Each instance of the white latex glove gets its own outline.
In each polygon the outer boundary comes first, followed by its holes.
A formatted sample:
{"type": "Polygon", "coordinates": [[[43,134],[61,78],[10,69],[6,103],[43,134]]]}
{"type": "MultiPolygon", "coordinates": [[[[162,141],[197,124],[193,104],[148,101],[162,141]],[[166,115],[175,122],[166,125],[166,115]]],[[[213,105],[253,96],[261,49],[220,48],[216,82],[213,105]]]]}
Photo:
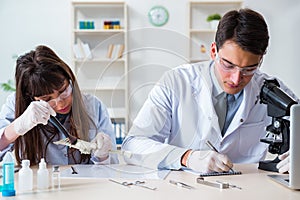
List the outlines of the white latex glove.
{"type": "Polygon", "coordinates": [[[55,116],[56,114],[55,112],[47,102],[43,101],[34,101],[30,103],[30,104],[21,116],[14,120],[13,124],[15,130],[17,134],[22,135],[23,135],[34,127],[39,124],[43,124],[46,125],[51,115],[55,116]]]}
{"type": "Polygon", "coordinates": [[[222,154],[212,151],[193,151],[189,156],[187,160],[187,167],[195,171],[203,173],[212,172],[220,172],[229,171],[233,166],[232,162],[230,160],[226,155],[222,154]]]}
{"type": "Polygon", "coordinates": [[[290,169],[290,162],[289,151],[286,152],[278,156],[280,157],[278,157],[281,161],[276,165],[278,166],[276,166],[279,171],[279,173],[284,173],[289,171],[290,169]]]}
{"type": "Polygon", "coordinates": [[[109,151],[112,150],[112,142],[110,138],[107,134],[103,133],[98,133],[95,138],[91,141],[91,144],[96,144],[96,149],[93,150],[92,153],[95,157],[97,157],[101,160],[108,158],[109,154],[109,151]]]}

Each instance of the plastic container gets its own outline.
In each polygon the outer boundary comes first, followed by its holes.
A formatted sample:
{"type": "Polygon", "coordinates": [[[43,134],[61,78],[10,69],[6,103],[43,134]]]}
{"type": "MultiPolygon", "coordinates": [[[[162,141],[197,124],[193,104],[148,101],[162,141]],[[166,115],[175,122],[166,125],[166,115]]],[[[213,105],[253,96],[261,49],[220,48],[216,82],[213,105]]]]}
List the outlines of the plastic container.
{"type": "Polygon", "coordinates": [[[29,191],[33,189],[33,172],[31,168],[30,167],[30,161],[28,160],[22,160],[22,164],[21,162],[22,167],[19,172],[18,189],[21,191],[29,191]]]}
{"type": "Polygon", "coordinates": [[[52,177],[52,189],[60,189],[60,171],[59,166],[53,166],[52,177]]]}
{"type": "Polygon", "coordinates": [[[4,197],[13,196],[17,195],[16,194],[14,186],[14,157],[12,153],[11,152],[7,152],[4,157],[3,160],[2,172],[3,176],[2,195],[4,197]]]}
{"type": "Polygon", "coordinates": [[[47,168],[46,163],[44,158],[42,158],[39,164],[39,168],[37,172],[37,188],[41,190],[48,189],[49,187],[49,172],[47,168]]]}

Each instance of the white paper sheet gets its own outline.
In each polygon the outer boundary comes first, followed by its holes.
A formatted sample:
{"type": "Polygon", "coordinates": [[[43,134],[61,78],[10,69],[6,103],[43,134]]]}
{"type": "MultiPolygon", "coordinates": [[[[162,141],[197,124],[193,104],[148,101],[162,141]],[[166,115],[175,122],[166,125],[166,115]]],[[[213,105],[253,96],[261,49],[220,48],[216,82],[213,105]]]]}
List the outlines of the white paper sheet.
{"type": "Polygon", "coordinates": [[[165,179],[165,177],[169,174],[170,170],[155,170],[133,165],[112,164],[110,165],[73,165],[74,168],[78,174],[72,174],[72,169],[70,168],[61,171],[61,178],[110,178],[133,179],[165,179]]]}

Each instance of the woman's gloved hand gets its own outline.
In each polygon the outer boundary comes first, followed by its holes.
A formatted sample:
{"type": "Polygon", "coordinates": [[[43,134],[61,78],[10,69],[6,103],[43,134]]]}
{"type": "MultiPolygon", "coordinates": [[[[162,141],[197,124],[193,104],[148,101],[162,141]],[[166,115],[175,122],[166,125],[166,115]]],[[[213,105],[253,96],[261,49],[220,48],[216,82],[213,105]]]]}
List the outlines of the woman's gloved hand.
{"type": "Polygon", "coordinates": [[[214,151],[193,151],[189,157],[187,161],[187,167],[195,171],[203,173],[212,172],[220,172],[229,171],[233,166],[232,162],[230,160],[226,155],[218,153],[214,151]]]}
{"type": "Polygon", "coordinates": [[[14,120],[13,125],[14,125],[14,129],[18,135],[23,135],[34,127],[39,124],[43,124],[46,125],[51,115],[55,116],[56,114],[55,112],[47,102],[43,101],[34,101],[30,103],[30,104],[24,112],[24,113],[14,120]]]}
{"type": "Polygon", "coordinates": [[[100,160],[104,160],[108,158],[109,154],[109,151],[112,150],[112,142],[110,138],[107,134],[101,132],[96,135],[96,137],[90,142],[93,144],[95,144],[96,148],[97,149],[92,150],[92,155],[100,159],[100,160]]]}
{"type": "Polygon", "coordinates": [[[276,165],[278,166],[276,166],[279,171],[279,173],[284,173],[289,172],[290,168],[290,162],[289,151],[286,152],[278,156],[280,157],[278,157],[281,161],[276,165]]]}

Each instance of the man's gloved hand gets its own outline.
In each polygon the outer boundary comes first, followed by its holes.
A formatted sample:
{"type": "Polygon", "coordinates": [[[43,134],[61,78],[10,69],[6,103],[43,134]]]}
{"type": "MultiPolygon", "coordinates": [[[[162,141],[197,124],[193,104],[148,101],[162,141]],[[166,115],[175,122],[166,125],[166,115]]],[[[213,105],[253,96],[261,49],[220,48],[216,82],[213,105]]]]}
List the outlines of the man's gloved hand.
{"type": "Polygon", "coordinates": [[[13,124],[15,130],[18,135],[23,135],[34,127],[39,124],[43,124],[46,125],[51,115],[55,116],[56,114],[55,112],[47,102],[43,101],[34,101],[30,103],[30,104],[21,116],[14,120],[13,124]]]}
{"type": "Polygon", "coordinates": [[[109,151],[112,150],[112,142],[110,138],[107,134],[103,133],[98,133],[95,138],[91,141],[92,144],[96,144],[96,149],[93,150],[92,153],[95,157],[97,157],[101,160],[107,159],[109,155],[109,151]]]}
{"type": "Polygon", "coordinates": [[[233,166],[233,165],[229,158],[225,155],[212,151],[193,151],[189,156],[187,160],[187,167],[195,171],[203,173],[212,172],[220,172],[229,171],[233,166]]]}
{"type": "Polygon", "coordinates": [[[284,173],[289,171],[290,169],[290,162],[289,151],[286,152],[278,156],[280,157],[278,157],[281,161],[276,165],[278,166],[276,166],[279,171],[279,173],[284,173]]]}

